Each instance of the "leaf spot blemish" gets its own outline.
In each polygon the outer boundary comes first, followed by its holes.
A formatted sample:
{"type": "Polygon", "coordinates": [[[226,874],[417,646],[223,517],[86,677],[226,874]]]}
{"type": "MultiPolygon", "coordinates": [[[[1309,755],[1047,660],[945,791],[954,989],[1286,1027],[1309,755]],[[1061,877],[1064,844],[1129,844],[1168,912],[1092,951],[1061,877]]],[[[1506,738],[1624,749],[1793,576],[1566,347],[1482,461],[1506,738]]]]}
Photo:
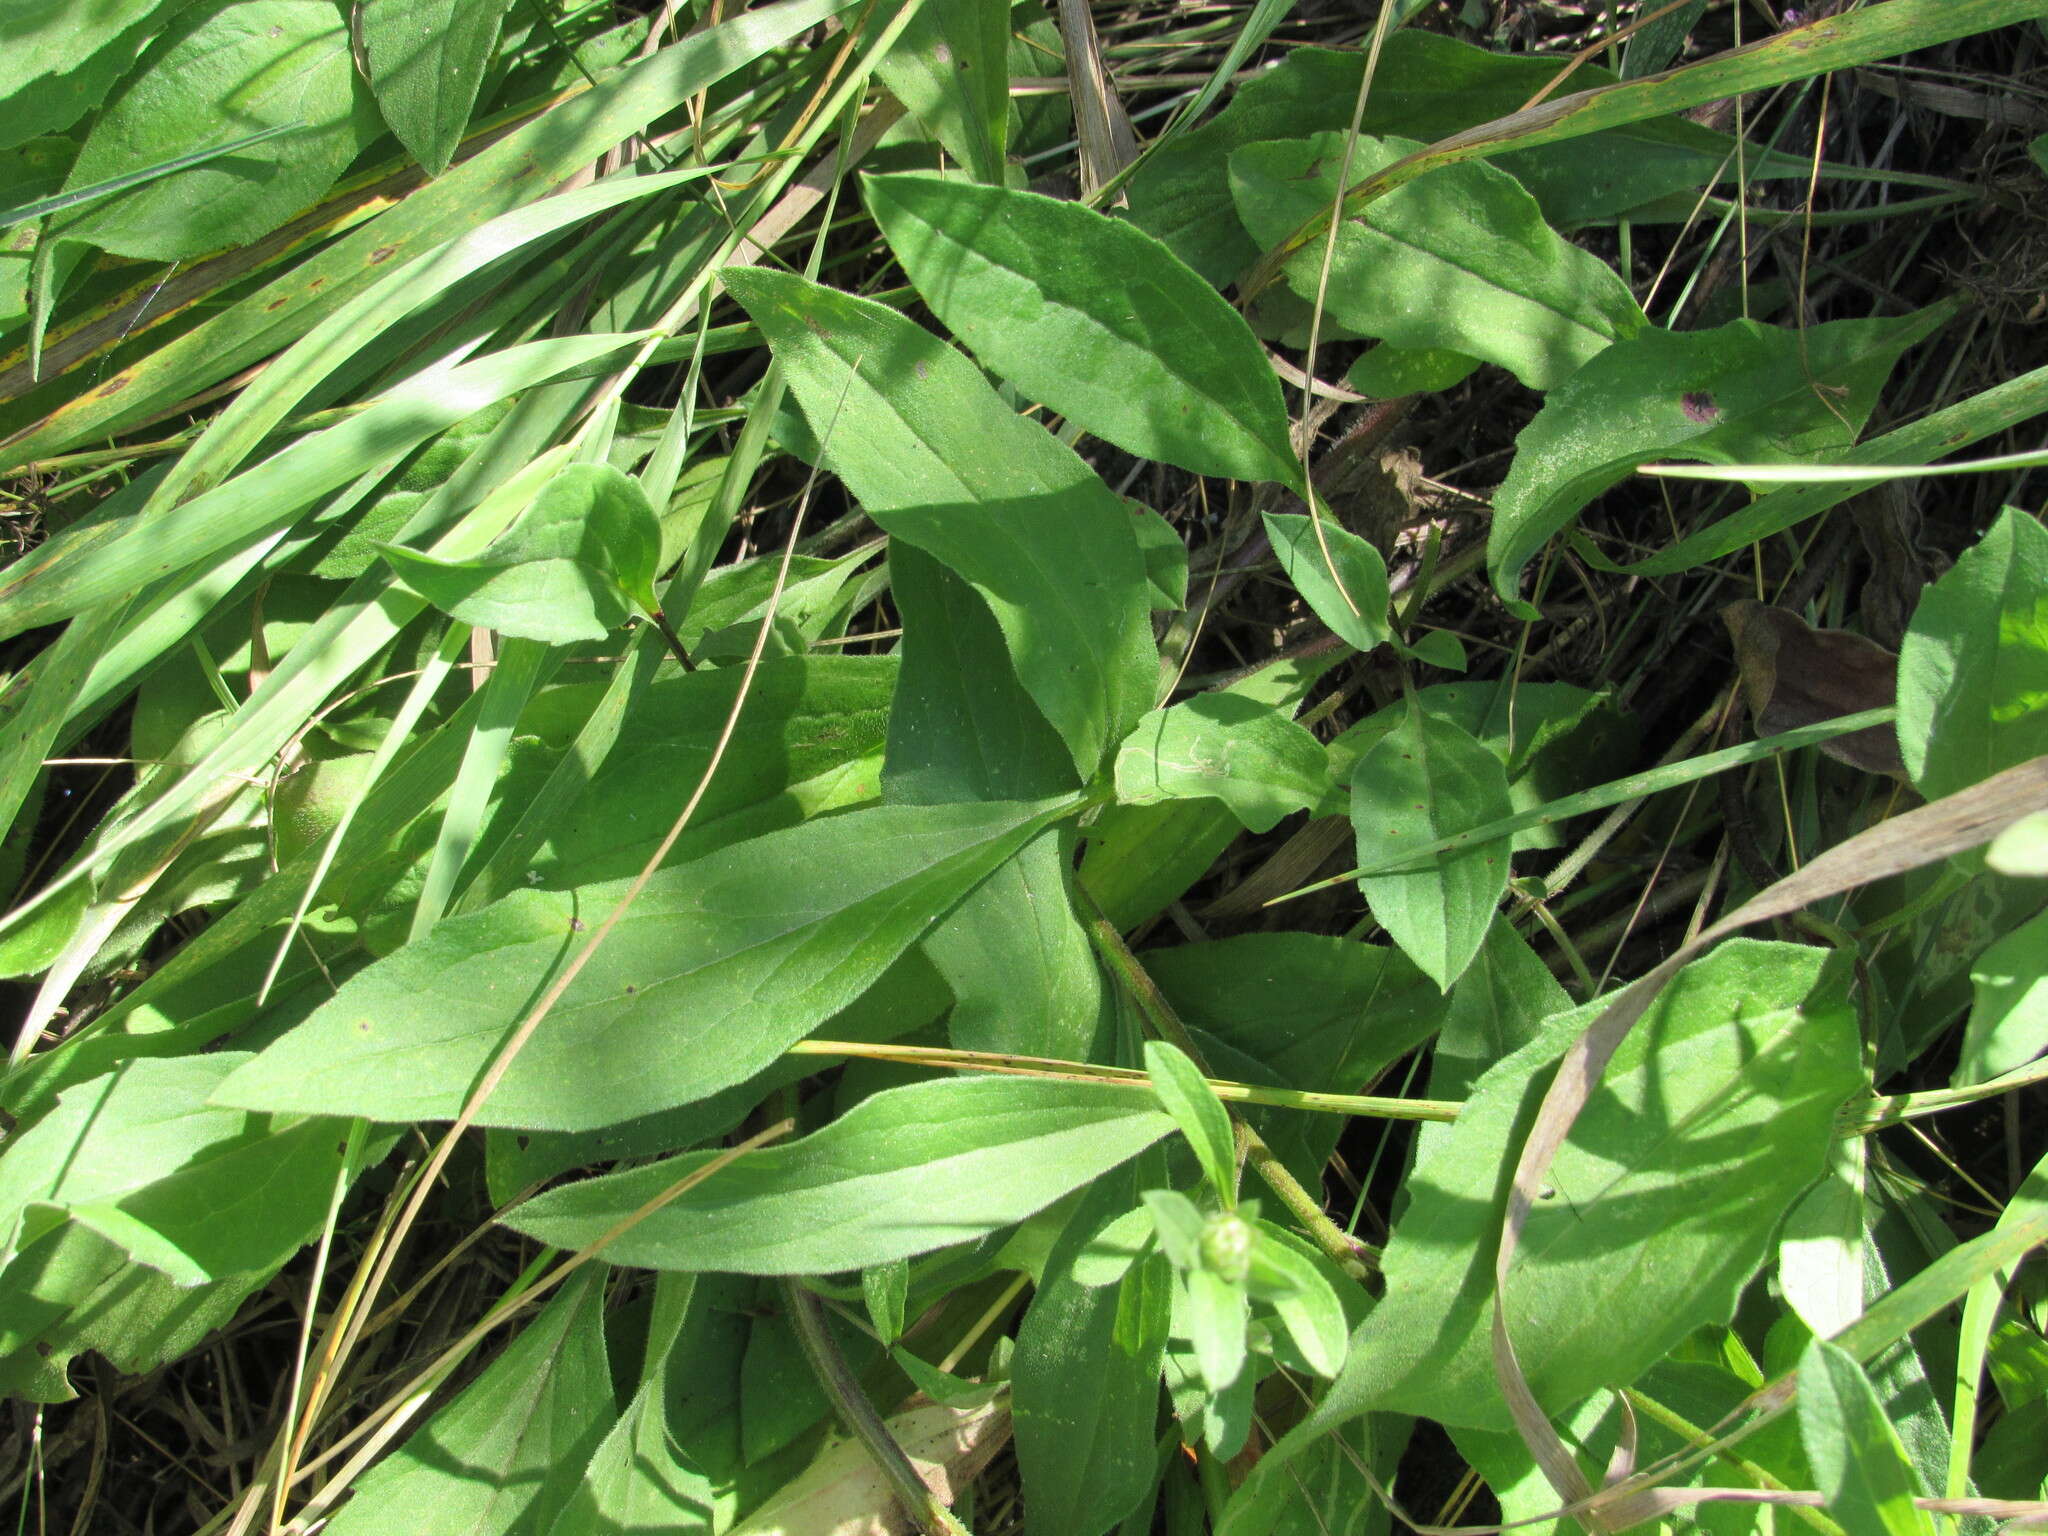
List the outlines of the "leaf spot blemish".
{"type": "Polygon", "coordinates": [[[627,983],[624,988],[625,994],[629,996],[637,995],[637,986],[633,984],[627,983]]]}
{"type": "Polygon", "coordinates": [[[1720,411],[1711,394],[1703,391],[1687,391],[1681,397],[1681,408],[1688,420],[1698,424],[1710,423],[1718,418],[1720,411]]]}
{"type": "Polygon", "coordinates": [[[570,932],[584,932],[586,926],[583,920],[579,918],[573,917],[570,920],[570,932]]]}
{"type": "Polygon", "coordinates": [[[368,263],[372,265],[380,264],[387,260],[396,253],[397,247],[394,243],[377,248],[369,254],[368,263]]]}
{"type": "Polygon", "coordinates": [[[118,393],[127,387],[130,381],[130,377],[124,374],[117,377],[95,391],[95,395],[100,398],[105,398],[118,393]]]}

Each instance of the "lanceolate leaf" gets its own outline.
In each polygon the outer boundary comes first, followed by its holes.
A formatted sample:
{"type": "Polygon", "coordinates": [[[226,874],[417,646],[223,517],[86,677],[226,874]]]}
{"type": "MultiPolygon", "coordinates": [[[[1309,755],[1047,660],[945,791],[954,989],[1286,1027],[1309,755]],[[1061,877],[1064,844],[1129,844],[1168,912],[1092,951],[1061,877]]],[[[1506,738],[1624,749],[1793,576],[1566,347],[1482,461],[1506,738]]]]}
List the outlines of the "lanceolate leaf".
{"type": "Polygon", "coordinates": [[[1281,711],[1232,693],[1210,693],[1145,716],[1120,749],[1115,770],[1119,803],[1136,805],[1181,798],[1221,799],[1253,832],[1267,832],[1286,816],[1319,803],[1328,789],[1326,751],[1312,734],[1281,711]]]}
{"type": "Polygon", "coordinates": [[[1971,970],[1975,998],[1953,1082],[1958,1086],[1985,1081],[2032,1061],[2048,1049],[2048,911],[2035,916],[1990,946],[1971,970]]]}
{"type": "Polygon", "coordinates": [[[922,174],[867,178],[867,204],[914,284],[949,330],[982,360],[1031,398],[1131,453],[1205,474],[1294,484],[1300,478],[1278,382],[1255,337],[1232,306],[1150,234],[1077,203],[922,174]]]}
{"type": "Polygon", "coordinates": [[[469,119],[485,69],[510,0],[363,0],[355,7],[357,33],[370,85],[386,123],[431,176],[446,170],[469,119]]]}
{"type": "Polygon", "coordinates": [[[208,1105],[207,1096],[248,1055],[220,1053],[131,1062],[63,1094],[53,1110],[15,1140],[0,1163],[0,1268],[67,1218],[92,1229],[183,1286],[279,1265],[317,1229],[335,1185],[346,1128],[334,1120],[306,1120],[295,1126],[273,1126],[261,1117],[208,1105]]]}
{"type": "MultiPolygon", "coordinates": [[[[984,1077],[930,1080],[878,1093],[812,1136],[746,1154],[645,1217],[603,1251],[615,1263],[654,1268],[807,1275],[862,1267],[966,1242],[1021,1219],[1113,1168],[1172,1130],[1173,1122],[1144,1096],[1049,1080],[984,1077]]],[[[546,1243],[572,1248],[592,1242],[718,1154],[695,1153],[553,1190],[516,1209],[506,1224],[546,1243]]]]}
{"type": "MultiPolygon", "coordinates": [[[[563,1130],[593,1129],[696,1100],[750,1075],[864,991],[926,928],[1038,830],[1073,808],[1070,801],[866,809],[768,834],[664,871],[648,884],[516,1059],[478,1118],[479,1124],[563,1130]]],[[[473,914],[449,920],[348,982],[330,1002],[235,1074],[216,1095],[221,1102],[268,1108],[303,1105],[385,1121],[452,1118],[495,1049],[624,893],[626,881],[562,892],[521,891],[473,914]]]]}
{"type": "Polygon", "coordinates": [[[1145,1041],[1144,1060],[1154,1093],[1188,1141],[1220,1201],[1227,1207],[1234,1205],[1236,1193],[1236,1166],[1233,1136],[1227,1112],[1192,1061],[1179,1048],[1166,1041],[1145,1041]]]}
{"type": "MultiPolygon", "coordinates": [[[[69,75],[100,55],[113,52],[114,41],[131,28],[140,29],[153,19],[160,26],[182,9],[187,0],[113,0],[85,7],[46,5],[37,0],[12,0],[0,10],[0,36],[6,40],[0,51],[0,100],[12,105],[12,98],[47,77],[69,75]]],[[[66,128],[69,120],[47,124],[51,128],[66,128]]],[[[45,131],[38,125],[30,133],[45,131]]],[[[0,134],[0,142],[11,142],[0,134]]]]}
{"type": "MultiPolygon", "coordinates": [[[[1403,720],[1359,759],[1352,775],[1352,817],[1362,867],[1399,857],[1398,849],[1482,825],[1510,813],[1506,772],[1497,758],[1454,722],[1412,707],[1403,720]]],[[[1361,877],[1359,884],[1374,915],[1409,957],[1447,992],[1482,943],[1508,879],[1510,843],[1505,839],[1439,854],[1418,872],[1361,877]]]]}
{"type": "Polygon", "coordinates": [[[446,560],[399,546],[386,546],[381,552],[407,585],[454,618],[522,638],[560,643],[600,638],[624,621],[634,604],[649,612],[657,606],[652,584],[660,552],[660,523],[638,482],[608,464],[582,463],[567,466],[543,489],[517,524],[473,560],[446,560]]]}
{"type": "Polygon", "coordinates": [[[1061,1231],[1019,1331],[1012,1376],[1019,1463],[1029,1498],[1026,1530],[1033,1536],[1094,1536],[1111,1529],[1140,1504],[1157,1474],[1154,1447],[1159,1408],[1161,1363],[1171,1325],[1171,1270],[1156,1251],[1127,1267],[1113,1285],[1082,1279],[1087,1249],[1109,1225],[1133,1209],[1142,1183],[1143,1165],[1095,1183],[1061,1231]]]}
{"type": "Polygon", "coordinates": [[[1000,624],[1019,680],[1062,736],[1084,780],[1150,705],[1157,674],[1143,559],[1123,505],[1076,455],[1039,426],[1015,415],[966,359],[893,310],[779,272],[735,269],[726,274],[731,290],[765,332],[833,468],[883,529],[933,555],[973,584],[1000,624]]]}
{"type": "MultiPolygon", "coordinates": [[[[1225,167],[1230,153],[1248,144],[1348,128],[1367,63],[1367,50],[1299,47],[1276,66],[1247,80],[1215,119],[1155,150],[1130,187],[1132,217],[1215,283],[1226,284],[1256,257],[1259,249],[1234,216],[1225,167]]],[[[1531,191],[1550,222],[1562,229],[1636,207],[1648,199],[1734,177],[1734,140],[1698,125],[1666,117],[1587,135],[1563,149],[1500,153],[1496,162],[1531,191]]],[[[1556,64],[1540,56],[1498,53],[1408,26],[1389,35],[1378,54],[1360,131],[1430,141],[1515,112],[1556,80],[1556,64]]],[[[1810,176],[1809,160],[1755,149],[1742,161],[1745,176],[1810,176]]],[[[1574,89],[1615,79],[1598,65],[1587,65],[1570,77],[1574,89]]]]}
{"type": "MultiPolygon", "coordinates": [[[[1505,171],[1474,161],[1405,186],[1343,220],[1325,289],[1320,243],[1302,252],[1287,266],[1288,283],[1305,299],[1321,297],[1331,317],[1358,333],[1409,348],[1450,350],[1498,363],[1534,389],[1551,389],[1607,346],[1636,333],[1646,322],[1625,284],[1602,260],[1565,241],[1545,224],[1533,198],[1505,171]]],[[[1247,145],[1230,157],[1232,190],[1245,225],[1262,246],[1272,247],[1334,202],[1346,135],[1326,132],[1309,139],[1247,145]]],[[[1423,146],[1410,139],[1358,139],[1349,168],[1353,185],[1423,146]]]]}
{"type": "Polygon", "coordinates": [[[1010,109],[1008,59],[1011,23],[1008,0],[924,0],[892,49],[877,63],[877,72],[899,100],[979,182],[1000,187],[1004,180],[1010,109]]]}
{"type": "Polygon", "coordinates": [[[890,550],[891,593],[903,621],[901,676],[890,706],[883,792],[890,801],[901,804],[1037,798],[1079,787],[1071,754],[1017,678],[994,616],[967,581],[911,542],[890,550]]]}
{"type": "Polygon", "coordinates": [[[361,1476],[349,1501],[326,1529],[340,1536],[377,1536],[395,1529],[429,1529],[489,1536],[547,1529],[575,1492],[593,1452],[614,1423],[616,1408],[605,1350],[601,1272],[595,1265],[572,1279],[480,1377],[432,1417],[400,1449],[361,1476]]]}
{"type": "Polygon", "coordinates": [[[1868,1377],[1853,1355],[1824,1339],[1814,1339],[1802,1354],[1798,1374],[1798,1415],[1801,1441],[1830,1514],[1848,1531],[1877,1536],[1934,1536],[1935,1521],[1912,1501],[1924,1491],[1915,1470],[1868,1377]]]}
{"type": "Polygon", "coordinates": [[[342,11],[319,0],[206,0],[184,11],[95,120],[65,187],[84,187],[264,128],[287,127],[296,131],[151,183],[88,210],[54,221],[48,236],[83,240],[124,256],[172,260],[255,240],[319,199],[374,135],[374,115],[358,96],[342,11]]]}
{"type": "Polygon", "coordinates": [[[1325,515],[1318,520],[1298,514],[1266,513],[1263,520],[1276,556],[1305,603],[1337,636],[1360,652],[1370,652],[1389,636],[1389,580],[1383,558],[1372,544],[1325,515]]]}
{"type": "Polygon", "coordinates": [[[1557,389],[1517,441],[1516,457],[1495,501],[1487,559],[1496,588],[1517,612],[1534,618],[1536,609],[1519,598],[1515,582],[1524,565],[1592,499],[1652,459],[1675,456],[1719,463],[1800,461],[1854,441],[1898,355],[1946,319],[1948,310],[1936,309],[1898,319],[1841,321],[1789,331],[1738,320],[1710,331],[1674,333],[1651,328],[1606,350],[1557,389]]]}
{"type": "MultiPolygon", "coordinates": [[[[1530,1218],[1510,1287],[1507,1323],[1538,1400],[1555,1410],[1601,1387],[1626,1385],[1700,1323],[1729,1318],[1742,1287],[1767,1255],[1782,1212],[1823,1170],[1836,1107],[1861,1085],[1856,1024],[1839,977],[1827,974],[1822,950],[1736,940],[1682,972],[1620,1048],[1553,1167],[1548,1198],[1530,1218]]],[[[1385,1256],[1389,1292],[1358,1332],[1331,1402],[1344,1416],[1368,1407],[1425,1413],[1446,1423],[1505,1429],[1510,1423],[1493,1376],[1488,1326],[1494,1242],[1516,1146],[1558,1055],[1599,1004],[1551,1020],[1541,1037],[1482,1075],[1465,1109],[1414,1173],[1409,1204],[1385,1256]]]]}
{"type": "Polygon", "coordinates": [[[2034,516],[2008,507],[1978,545],[1965,552],[1951,571],[1924,590],[1900,652],[1897,733],[1907,770],[1919,790],[1930,799],[1956,791],[2048,749],[2048,579],[2048,532],[2034,516]]]}

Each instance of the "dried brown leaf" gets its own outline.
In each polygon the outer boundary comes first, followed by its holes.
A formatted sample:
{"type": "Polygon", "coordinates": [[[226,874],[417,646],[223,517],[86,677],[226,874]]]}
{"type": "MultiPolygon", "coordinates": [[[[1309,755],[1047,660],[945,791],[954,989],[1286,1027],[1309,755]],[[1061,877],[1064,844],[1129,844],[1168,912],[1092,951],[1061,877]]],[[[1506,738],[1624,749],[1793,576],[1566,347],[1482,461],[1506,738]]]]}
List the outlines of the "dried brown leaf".
{"type": "MultiPolygon", "coordinates": [[[[1867,638],[1848,631],[1816,629],[1791,610],[1746,600],[1726,606],[1720,613],[1733,641],[1743,691],[1759,738],[1892,704],[1896,696],[1897,655],[1867,638]]],[[[1904,778],[1903,766],[1894,730],[1882,725],[1822,742],[1820,751],[1867,772],[1904,778]]]]}

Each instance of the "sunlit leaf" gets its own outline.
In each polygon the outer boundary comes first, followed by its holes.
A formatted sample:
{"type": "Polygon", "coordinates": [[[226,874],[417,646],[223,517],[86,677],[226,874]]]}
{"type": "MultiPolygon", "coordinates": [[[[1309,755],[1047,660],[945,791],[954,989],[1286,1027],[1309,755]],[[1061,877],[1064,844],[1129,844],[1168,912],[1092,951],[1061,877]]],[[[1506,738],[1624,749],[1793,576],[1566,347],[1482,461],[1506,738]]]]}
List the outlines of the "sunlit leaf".
{"type": "MultiPolygon", "coordinates": [[[[1401,850],[1509,815],[1508,783],[1502,762],[1455,723],[1417,708],[1410,708],[1403,719],[1360,758],[1352,772],[1352,820],[1362,867],[1399,859],[1401,850]]],[[[1508,879],[1510,844],[1506,838],[1437,854],[1415,872],[1364,876],[1358,881],[1374,916],[1414,962],[1446,991],[1465,969],[1484,938],[1508,879]]]]}
{"type": "Polygon", "coordinates": [[[1205,474],[1294,484],[1300,476],[1277,379],[1254,336],[1228,302],[1144,231],[1073,202],[928,176],[897,175],[866,180],[867,204],[920,293],[959,341],[1030,397],[1134,454],[1205,474]]]}
{"type": "MultiPolygon", "coordinates": [[[[983,1077],[938,1079],[877,1093],[810,1137],[749,1153],[667,1202],[606,1248],[612,1262],[651,1268],[771,1274],[810,1274],[872,1265],[960,1243],[1020,1220],[1127,1159],[1172,1130],[1173,1121],[1141,1096],[1046,1080],[983,1077]]],[[[572,1248],[591,1242],[718,1154],[694,1153],[554,1189],[512,1212],[507,1224],[542,1241],[572,1248]]]]}

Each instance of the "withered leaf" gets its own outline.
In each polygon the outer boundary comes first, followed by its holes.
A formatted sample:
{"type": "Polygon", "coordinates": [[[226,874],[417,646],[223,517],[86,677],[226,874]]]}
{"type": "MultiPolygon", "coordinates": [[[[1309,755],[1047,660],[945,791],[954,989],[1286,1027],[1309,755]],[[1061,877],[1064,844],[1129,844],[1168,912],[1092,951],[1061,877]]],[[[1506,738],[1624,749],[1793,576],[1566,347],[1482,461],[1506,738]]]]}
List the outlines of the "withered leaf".
{"type": "MultiPolygon", "coordinates": [[[[1873,641],[1850,631],[1817,629],[1790,610],[1744,599],[1720,610],[1732,638],[1743,691],[1759,738],[1894,703],[1898,657],[1873,641]]],[[[1903,765],[1893,729],[1881,725],[1822,742],[1821,751],[1868,772],[1904,778],[1903,765]]]]}

